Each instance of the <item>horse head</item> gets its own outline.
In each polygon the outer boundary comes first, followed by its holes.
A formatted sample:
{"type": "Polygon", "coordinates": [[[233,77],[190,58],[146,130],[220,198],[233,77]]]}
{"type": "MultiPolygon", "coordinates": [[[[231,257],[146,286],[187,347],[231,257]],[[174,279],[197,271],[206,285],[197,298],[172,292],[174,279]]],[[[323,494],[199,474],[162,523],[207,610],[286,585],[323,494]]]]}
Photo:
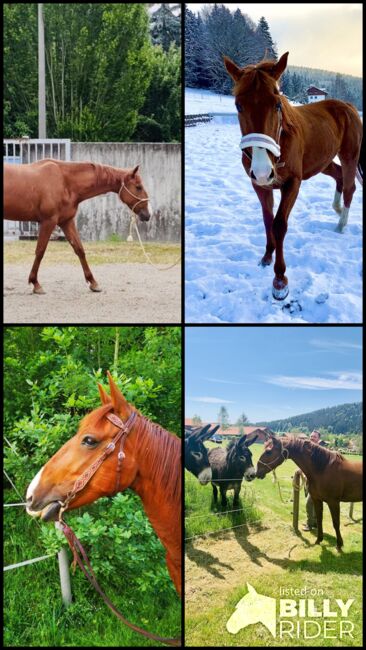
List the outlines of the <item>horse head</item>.
{"type": "Polygon", "coordinates": [[[283,445],[282,440],[271,434],[267,436],[267,440],[264,445],[264,451],[258,461],[256,475],[257,478],[263,479],[265,475],[283,463],[288,457],[288,451],[283,445]]]}
{"type": "Polygon", "coordinates": [[[227,71],[235,83],[233,91],[242,135],[241,147],[245,155],[251,159],[250,176],[253,182],[260,186],[271,185],[275,180],[275,159],[280,157],[280,139],[282,128],[282,105],[278,82],[287,65],[288,51],[277,61],[263,61],[255,65],[249,65],[241,68],[228,58],[224,56],[224,63],[227,71]],[[252,157],[244,151],[248,148],[252,148],[252,157]]]}
{"type": "Polygon", "coordinates": [[[122,185],[119,191],[119,199],[128,206],[130,210],[136,214],[141,221],[149,221],[151,214],[149,207],[149,196],[144,188],[140,174],[138,173],[139,165],[138,165],[133,169],[128,171],[124,176],[122,185]]]}
{"type": "Polygon", "coordinates": [[[138,467],[134,453],[135,442],[139,429],[139,417],[134,409],[126,400],[115,384],[109,372],[108,375],[111,395],[108,395],[100,384],[98,386],[102,405],[84,417],[76,434],[61,447],[56,453],[41,469],[33,479],[27,490],[27,511],[29,515],[39,517],[45,521],[56,519],[62,505],[74,494],[67,508],[72,509],[91,503],[102,496],[110,496],[129,487],[134,480],[138,471],[138,467]],[[113,440],[118,432],[118,420],[124,423],[132,422],[131,426],[127,425],[128,432],[123,438],[123,452],[122,443],[114,445],[113,440]],[[117,416],[115,424],[107,418],[112,416],[117,416]],[[77,478],[82,482],[76,492],[77,478]]]}

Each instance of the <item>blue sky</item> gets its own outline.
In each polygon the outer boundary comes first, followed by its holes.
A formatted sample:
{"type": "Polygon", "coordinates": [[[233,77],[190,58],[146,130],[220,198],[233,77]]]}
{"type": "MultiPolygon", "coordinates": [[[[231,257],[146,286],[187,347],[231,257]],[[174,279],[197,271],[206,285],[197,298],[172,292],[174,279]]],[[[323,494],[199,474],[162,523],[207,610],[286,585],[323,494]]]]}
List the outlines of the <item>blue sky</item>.
{"type": "Polygon", "coordinates": [[[222,404],[227,408],[231,422],[235,422],[241,413],[245,413],[251,422],[284,418],[343,403],[362,401],[362,327],[257,327],[238,327],[186,327],[185,342],[185,375],[186,417],[200,415],[203,421],[215,421],[222,404]]]}

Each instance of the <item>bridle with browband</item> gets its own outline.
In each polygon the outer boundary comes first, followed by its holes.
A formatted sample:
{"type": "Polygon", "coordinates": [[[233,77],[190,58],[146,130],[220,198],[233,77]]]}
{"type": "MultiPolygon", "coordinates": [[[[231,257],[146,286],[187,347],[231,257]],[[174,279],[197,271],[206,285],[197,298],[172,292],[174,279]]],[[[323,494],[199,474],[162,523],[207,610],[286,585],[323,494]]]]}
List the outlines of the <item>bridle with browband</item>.
{"type": "Polygon", "coordinates": [[[119,429],[113,439],[105,448],[103,452],[96,460],[93,464],[89,466],[75,482],[71,490],[66,497],[64,502],[59,501],[61,507],[59,513],[59,519],[58,526],[64,534],[73,553],[74,561],[74,565],[78,564],[80,568],[90,583],[101,596],[106,604],[119,619],[126,625],[135,631],[148,638],[170,646],[181,646],[181,639],[165,638],[147,631],[132,623],[125,618],[109,599],[99,585],[87,555],[81,543],[71,528],[62,520],[62,514],[67,508],[69,504],[75,497],[87,484],[92,477],[97,471],[106,458],[115,450],[117,444],[119,443],[119,449],[117,457],[117,464],[115,490],[114,494],[118,492],[121,474],[122,462],[125,456],[123,449],[127,437],[131,430],[137,415],[134,410],[125,423],[116,415],[112,413],[108,413],[106,417],[111,423],[119,429]]]}
{"type": "Polygon", "coordinates": [[[289,453],[287,448],[282,447],[281,452],[274,460],[269,463],[266,463],[260,459],[258,460],[258,464],[260,463],[267,467],[272,471],[271,466],[274,465],[282,456],[283,461],[286,461],[289,457],[289,453]],[[286,457],[285,455],[286,452],[286,457]]]}

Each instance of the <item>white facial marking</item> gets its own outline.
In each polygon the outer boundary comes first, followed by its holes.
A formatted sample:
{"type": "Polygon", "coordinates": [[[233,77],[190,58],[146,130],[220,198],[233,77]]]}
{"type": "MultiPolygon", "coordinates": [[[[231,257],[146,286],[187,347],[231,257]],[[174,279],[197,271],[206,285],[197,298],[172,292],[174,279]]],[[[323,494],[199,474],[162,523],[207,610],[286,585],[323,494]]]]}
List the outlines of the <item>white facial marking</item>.
{"type": "Polygon", "coordinates": [[[205,469],[201,471],[198,475],[198,479],[201,484],[204,485],[211,481],[212,477],[212,472],[211,468],[205,468],[205,469]]]}
{"type": "Polygon", "coordinates": [[[251,467],[247,469],[244,474],[244,477],[247,481],[249,478],[249,480],[255,477],[256,473],[256,472],[254,468],[255,467],[251,467]]]}
{"type": "Polygon", "coordinates": [[[41,475],[43,470],[43,466],[41,469],[36,475],[33,479],[28,487],[26,495],[27,500],[28,499],[32,498],[34,492],[40,480],[41,475]]]}
{"type": "Polygon", "coordinates": [[[253,147],[251,170],[255,176],[256,183],[259,185],[266,185],[270,182],[269,177],[273,168],[271,161],[269,157],[266,149],[259,147],[253,147]]]}

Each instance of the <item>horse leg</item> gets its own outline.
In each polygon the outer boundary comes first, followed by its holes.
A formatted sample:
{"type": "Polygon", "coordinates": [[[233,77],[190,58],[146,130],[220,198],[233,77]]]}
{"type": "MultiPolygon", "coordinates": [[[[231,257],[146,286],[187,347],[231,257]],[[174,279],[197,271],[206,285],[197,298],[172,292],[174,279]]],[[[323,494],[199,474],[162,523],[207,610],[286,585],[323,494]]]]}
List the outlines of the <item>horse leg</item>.
{"type": "Polygon", "coordinates": [[[42,222],[41,221],[35,254],[35,259],[27,282],[33,284],[33,293],[38,294],[44,294],[45,292],[38,281],[38,270],[48,244],[51,235],[57,223],[57,218],[52,218],[42,222]]]}
{"type": "Polygon", "coordinates": [[[341,216],[342,211],[341,200],[343,189],[343,179],[342,170],[341,166],[333,162],[321,173],[331,176],[336,182],[336,188],[333,202],[332,206],[335,211],[341,216]]]}
{"type": "Polygon", "coordinates": [[[285,274],[286,268],[283,251],[283,246],[284,240],[287,230],[287,224],[289,215],[297,197],[301,183],[298,178],[293,177],[281,187],[281,199],[277,213],[274,219],[272,228],[276,244],[276,256],[274,268],[275,276],[273,283],[272,293],[274,298],[278,300],[282,300],[286,298],[288,294],[288,280],[285,274]]]}
{"type": "Polygon", "coordinates": [[[313,501],[317,520],[317,538],[315,543],[318,544],[322,543],[323,537],[323,526],[322,522],[323,516],[323,503],[321,500],[315,499],[313,497],[313,501]]]}
{"type": "Polygon", "coordinates": [[[234,495],[233,504],[235,506],[239,505],[239,495],[241,487],[241,482],[237,482],[235,485],[234,491],[234,495]]]}
{"type": "Polygon", "coordinates": [[[85,278],[91,290],[95,292],[99,292],[102,291],[94,277],[92,273],[86,260],[85,252],[78,232],[75,224],[74,217],[66,222],[60,225],[67,239],[71,245],[74,250],[80,261],[83,269],[85,278]]]}
{"type": "Polygon", "coordinates": [[[227,505],[226,490],[227,488],[223,486],[220,486],[221,503],[223,507],[226,507],[227,505]]]}
{"type": "Polygon", "coordinates": [[[347,224],[348,220],[349,210],[352,200],[353,194],[356,188],[355,183],[355,179],[358,160],[344,160],[339,153],[339,157],[341,161],[343,178],[343,194],[344,204],[338,224],[336,228],[336,232],[342,233],[344,228],[347,224]]]}
{"type": "Polygon", "coordinates": [[[343,541],[342,537],[340,533],[340,501],[332,501],[327,503],[331,514],[334,530],[335,528],[337,543],[337,549],[340,550],[343,545],[343,541]]]}
{"type": "Polygon", "coordinates": [[[264,189],[252,182],[252,185],[261,203],[264,223],[266,232],[266,250],[264,255],[259,263],[263,267],[271,264],[273,251],[275,250],[275,241],[272,228],[274,219],[273,210],[274,203],[273,194],[273,190],[264,189]]]}

